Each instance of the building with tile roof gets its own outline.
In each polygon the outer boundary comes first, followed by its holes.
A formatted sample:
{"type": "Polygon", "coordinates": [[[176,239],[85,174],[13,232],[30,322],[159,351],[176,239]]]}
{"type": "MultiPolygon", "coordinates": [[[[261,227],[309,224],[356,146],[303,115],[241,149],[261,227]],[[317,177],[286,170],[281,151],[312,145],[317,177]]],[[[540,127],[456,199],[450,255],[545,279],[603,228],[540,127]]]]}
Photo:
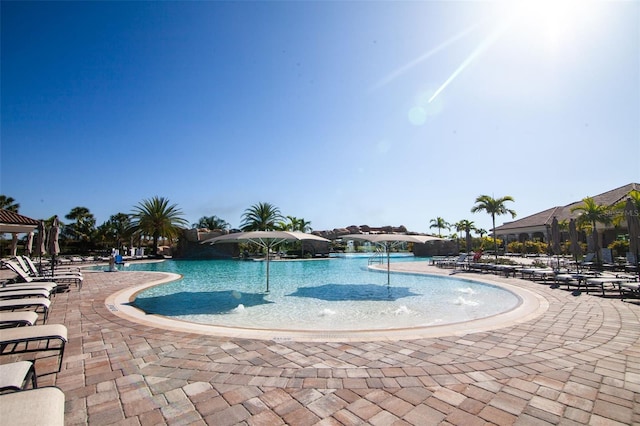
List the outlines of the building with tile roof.
{"type": "Polygon", "coordinates": [[[8,210],[0,209],[0,233],[28,233],[33,231],[38,225],[38,221],[30,218],[8,210]]]}
{"type": "MultiPolygon", "coordinates": [[[[563,206],[553,207],[515,221],[507,222],[495,228],[496,236],[506,242],[517,241],[537,240],[545,242],[549,242],[550,228],[554,216],[559,222],[568,221],[572,218],[576,219],[579,215],[579,212],[572,212],[573,208],[582,205],[583,201],[579,200],[563,206]]],[[[597,205],[612,206],[626,199],[632,191],[640,191],[640,183],[631,183],[623,186],[592,197],[591,197],[597,205]]],[[[608,225],[598,224],[598,231],[600,242],[600,247],[605,247],[615,239],[619,230],[614,229],[613,225],[608,225]]],[[[623,223],[623,228],[627,225],[623,223]]]]}

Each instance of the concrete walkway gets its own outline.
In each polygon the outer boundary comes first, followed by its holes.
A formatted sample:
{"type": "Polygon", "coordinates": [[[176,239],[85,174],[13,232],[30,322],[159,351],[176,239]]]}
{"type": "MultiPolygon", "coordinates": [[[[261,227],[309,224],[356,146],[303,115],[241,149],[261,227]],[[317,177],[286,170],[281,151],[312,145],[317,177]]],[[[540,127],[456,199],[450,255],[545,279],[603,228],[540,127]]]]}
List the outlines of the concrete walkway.
{"type": "MultiPolygon", "coordinates": [[[[114,315],[105,301],[115,292],[158,279],[158,274],[141,272],[85,272],[84,288],[55,296],[48,323],[63,323],[68,327],[69,339],[61,373],[55,373],[56,359],[40,357],[36,363],[39,385],[56,385],[66,393],[66,425],[85,424],[156,425],[160,424],[259,425],[291,424],[296,425],[424,425],[441,424],[464,425],[496,424],[500,425],[559,424],[619,425],[640,424],[640,305],[613,298],[581,295],[514,278],[490,277],[496,281],[531,289],[548,301],[548,308],[536,318],[488,331],[433,338],[363,342],[306,342],[229,338],[165,330],[114,315]]],[[[391,265],[413,271],[444,273],[422,262],[391,265]]],[[[0,364],[14,360],[13,356],[1,356],[0,364]]]]}

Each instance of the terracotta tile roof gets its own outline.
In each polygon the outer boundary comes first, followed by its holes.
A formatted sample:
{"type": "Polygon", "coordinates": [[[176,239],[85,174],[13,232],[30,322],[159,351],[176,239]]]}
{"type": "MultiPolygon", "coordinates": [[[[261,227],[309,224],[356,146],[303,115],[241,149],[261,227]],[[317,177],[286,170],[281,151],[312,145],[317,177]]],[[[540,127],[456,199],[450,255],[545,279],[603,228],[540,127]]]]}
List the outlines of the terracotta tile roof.
{"type": "MultiPolygon", "coordinates": [[[[554,216],[560,221],[567,220],[578,217],[576,213],[572,213],[571,209],[582,204],[582,199],[571,203],[565,206],[556,206],[512,222],[506,222],[502,225],[496,227],[496,232],[502,232],[514,229],[537,227],[551,224],[554,216]]],[[[629,184],[592,197],[595,203],[600,205],[611,206],[625,199],[632,190],[640,191],[640,183],[631,183],[629,184]]]]}
{"type": "Polygon", "coordinates": [[[8,210],[0,209],[0,223],[20,225],[33,225],[37,226],[39,222],[36,220],[30,218],[8,210]]]}

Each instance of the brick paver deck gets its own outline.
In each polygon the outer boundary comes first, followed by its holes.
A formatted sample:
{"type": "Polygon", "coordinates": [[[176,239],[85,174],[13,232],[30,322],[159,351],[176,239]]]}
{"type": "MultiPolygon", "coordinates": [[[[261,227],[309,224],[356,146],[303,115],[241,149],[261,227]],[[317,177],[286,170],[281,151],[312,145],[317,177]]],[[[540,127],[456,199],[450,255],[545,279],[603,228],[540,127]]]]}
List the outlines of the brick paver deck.
{"type": "MultiPolygon", "coordinates": [[[[157,279],[157,274],[142,272],[86,272],[83,289],[55,295],[48,322],[66,324],[70,335],[61,372],[55,374],[56,359],[39,356],[36,364],[39,385],[56,385],[66,393],[66,425],[87,424],[155,425],[159,424],[262,425],[290,424],[295,425],[424,425],[439,424],[462,425],[496,424],[500,425],[559,424],[619,425],[640,424],[640,305],[586,294],[575,296],[571,292],[513,278],[494,279],[534,290],[549,302],[548,310],[535,319],[495,330],[448,337],[396,341],[352,342],[303,342],[229,338],[170,331],[136,323],[114,315],[105,304],[106,297],[119,290],[157,279]]],[[[409,267],[427,270],[426,263],[419,262],[409,267]]],[[[13,361],[15,356],[1,356],[0,363],[13,361]]]]}

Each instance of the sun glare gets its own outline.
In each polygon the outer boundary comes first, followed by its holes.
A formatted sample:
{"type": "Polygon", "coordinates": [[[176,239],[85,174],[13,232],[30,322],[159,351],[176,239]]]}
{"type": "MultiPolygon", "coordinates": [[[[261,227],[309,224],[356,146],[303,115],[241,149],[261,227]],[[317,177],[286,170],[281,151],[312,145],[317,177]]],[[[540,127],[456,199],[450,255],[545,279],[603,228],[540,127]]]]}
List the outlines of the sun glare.
{"type": "Polygon", "coordinates": [[[553,50],[570,45],[595,13],[596,0],[523,0],[505,3],[507,19],[514,30],[530,39],[529,41],[540,43],[553,50]]]}

